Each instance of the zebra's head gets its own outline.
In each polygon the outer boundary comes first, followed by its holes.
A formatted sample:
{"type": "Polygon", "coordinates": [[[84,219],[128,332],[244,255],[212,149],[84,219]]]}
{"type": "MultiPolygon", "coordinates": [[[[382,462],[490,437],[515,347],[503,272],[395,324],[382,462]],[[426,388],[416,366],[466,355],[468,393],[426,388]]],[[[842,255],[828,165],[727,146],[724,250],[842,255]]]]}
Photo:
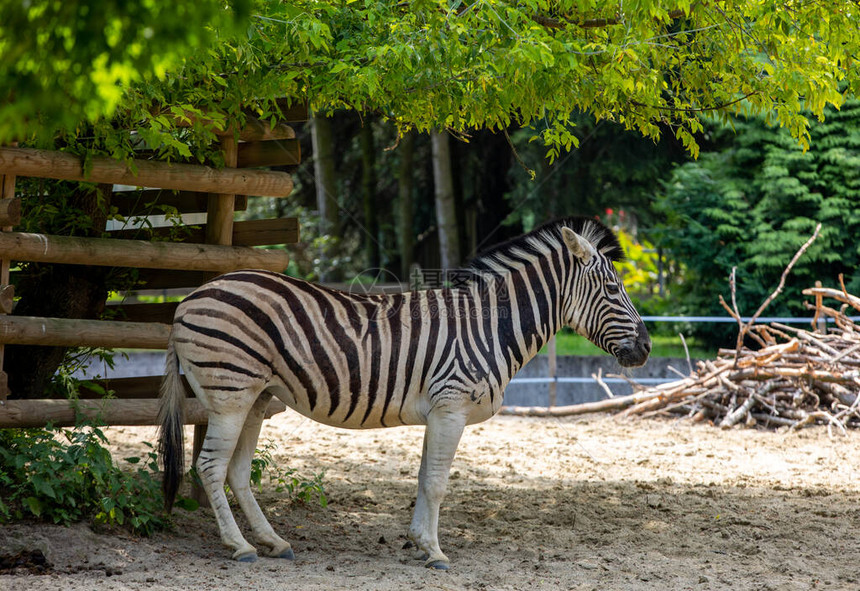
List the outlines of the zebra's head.
{"type": "Polygon", "coordinates": [[[571,269],[570,279],[567,285],[567,293],[563,293],[562,312],[564,321],[578,333],[615,357],[623,367],[638,367],[645,363],[651,350],[651,342],[646,327],[631,302],[612,262],[623,259],[623,251],[614,233],[597,221],[582,218],[565,221],[561,227],[561,239],[566,248],[571,269]]]}

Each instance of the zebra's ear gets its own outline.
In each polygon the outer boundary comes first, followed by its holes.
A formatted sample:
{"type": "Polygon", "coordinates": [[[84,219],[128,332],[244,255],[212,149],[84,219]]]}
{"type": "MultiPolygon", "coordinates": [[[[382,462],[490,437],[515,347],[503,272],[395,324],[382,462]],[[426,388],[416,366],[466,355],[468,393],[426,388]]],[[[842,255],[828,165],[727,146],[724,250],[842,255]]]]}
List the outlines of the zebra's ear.
{"type": "Polygon", "coordinates": [[[575,257],[579,259],[583,264],[587,264],[596,253],[594,246],[587,240],[576,233],[571,229],[567,227],[562,227],[562,236],[564,241],[575,257]]]}

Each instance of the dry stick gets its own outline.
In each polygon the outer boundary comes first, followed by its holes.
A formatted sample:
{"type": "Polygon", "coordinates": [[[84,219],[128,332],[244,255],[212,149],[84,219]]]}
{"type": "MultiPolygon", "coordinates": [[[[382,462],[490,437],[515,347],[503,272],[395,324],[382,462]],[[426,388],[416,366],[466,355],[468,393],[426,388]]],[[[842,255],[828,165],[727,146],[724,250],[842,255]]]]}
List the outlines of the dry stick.
{"type": "Polygon", "coordinates": [[[850,295],[845,287],[844,281],[844,277],[841,272],[838,277],[843,294],[848,302],[846,302],[860,312],[860,299],[850,295]]]}
{"type": "Polygon", "coordinates": [[[729,429],[742,419],[746,418],[756,401],[755,396],[749,395],[745,401],[737,408],[726,415],[720,424],[720,429],[729,429]]]}
{"type": "Polygon", "coordinates": [[[838,355],[839,351],[823,342],[820,338],[814,336],[808,331],[775,322],[771,325],[779,328],[796,333],[798,337],[813,344],[820,349],[832,355],[838,355]]]}
{"type": "Polygon", "coordinates": [[[684,378],[688,377],[693,374],[692,367],[690,367],[690,371],[689,374],[685,374],[677,369],[670,365],[667,365],[667,370],[677,375],[678,376],[683,379],[684,378]]]}
{"type": "Polygon", "coordinates": [[[846,292],[830,288],[808,288],[801,292],[805,295],[820,295],[832,298],[843,303],[848,304],[860,312],[860,298],[852,295],[846,292]]]}
{"type": "Polygon", "coordinates": [[[609,388],[602,378],[602,368],[599,368],[597,374],[592,373],[591,376],[596,382],[604,391],[607,395],[607,398],[611,399],[615,397],[615,396],[609,388]]]}
{"type": "Polygon", "coordinates": [[[551,407],[539,407],[505,406],[500,409],[499,414],[504,415],[546,417],[556,417],[569,416],[614,410],[618,410],[639,402],[660,396],[663,393],[650,393],[646,395],[637,393],[626,396],[613,398],[590,403],[551,407]]]}
{"type": "Polygon", "coordinates": [[[736,321],[738,324],[738,329],[739,333],[735,356],[735,362],[737,362],[737,358],[743,338],[744,326],[740,313],[737,306],[736,295],[736,273],[737,267],[733,266],[731,271],[729,281],[732,304],[732,308],[730,308],[720,293],[719,298],[719,302],[736,321]]]}
{"type": "MultiPolygon", "coordinates": [[[[648,390],[647,388],[638,383],[634,380],[628,376],[620,374],[607,373],[607,378],[614,378],[621,379],[625,381],[636,391],[648,390]]],[[[656,389],[660,389],[659,385],[656,389]]]]}
{"type": "Polygon", "coordinates": [[[689,375],[693,375],[694,372],[691,361],[690,353],[683,333],[679,333],[679,336],[685,351],[686,358],[689,370],[689,375]]]}
{"type": "Polygon", "coordinates": [[[785,418],[777,415],[769,415],[762,413],[751,413],[750,415],[759,422],[768,423],[773,423],[782,426],[786,426],[793,427],[796,423],[794,420],[785,418]]]}
{"type": "Polygon", "coordinates": [[[838,355],[828,360],[833,363],[837,362],[850,355],[860,350],[860,342],[859,344],[854,345],[843,351],[838,355]]]}
{"type": "MultiPolygon", "coordinates": [[[[747,323],[743,325],[739,333],[736,346],[735,363],[737,363],[744,337],[760,315],[766,308],[782,291],[788,274],[796,263],[818,236],[821,228],[822,224],[818,223],[813,234],[800,248],[795,254],[783,272],[777,287],[766,299],[760,306],[747,323]]],[[[734,298],[734,287],[732,291],[734,298]]]]}
{"type": "Polygon", "coordinates": [[[658,414],[672,412],[683,407],[688,406],[712,394],[711,390],[706,390],[698,394],[693,395],[689,393],[687,395],[688,397],[680,401],[655,410],[641,413],[642,418],[649,418],[658,414]]]}

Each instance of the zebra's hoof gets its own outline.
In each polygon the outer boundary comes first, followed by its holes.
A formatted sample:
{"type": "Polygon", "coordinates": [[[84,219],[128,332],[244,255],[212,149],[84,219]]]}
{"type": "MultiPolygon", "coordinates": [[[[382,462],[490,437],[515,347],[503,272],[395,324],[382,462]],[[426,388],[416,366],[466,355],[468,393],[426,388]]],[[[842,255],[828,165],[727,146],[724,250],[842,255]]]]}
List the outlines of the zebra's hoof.
{"type": "Polygon", "coordinates": [[[239,562],[250,563],[256,562],[259,559],[255,551],[242,552],[244,553],[234,555],[233,559],[239,562]]]}
{"type": "Polygon", "coordinates": [[[437,570],[441,570],[445,571],[449,570],[450,566],[449,563],[443,560],[435,560],[425,564],[425,567],[437,570]]]}
{"type": "Polygon", "coordinates": [[[277,554],[273,555],[276,558],[284,559],[289,560],[294,560],[295,556],[294,552],[291,547],[286,549],[277,554]]]}

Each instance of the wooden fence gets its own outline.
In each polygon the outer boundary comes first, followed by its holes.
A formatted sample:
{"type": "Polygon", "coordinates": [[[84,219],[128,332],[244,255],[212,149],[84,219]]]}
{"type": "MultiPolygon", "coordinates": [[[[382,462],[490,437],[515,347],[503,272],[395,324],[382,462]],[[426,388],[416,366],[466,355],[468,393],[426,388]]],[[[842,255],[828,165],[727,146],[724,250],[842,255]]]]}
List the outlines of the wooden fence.
{"type": "MultiPolygon", "coordinates": [[[[250,117],[237,134],[232,126],[218,135],[226,167],[218,168],[196,164],[170,163],[141,159],[125,162],[104,158],[92,158],[85,169],[82,159],[66,153],[0,146],[0,427],[37,427],[50,422],[57,426],[72,425],[81,417],[96,419],[108,425],[154,425],[157,419],[159,376],[105,380],[82,387],[79,400],[17,399],[8,390],[8,376],[17,369],[3,365],[4,345],[165,349],[176,304],[124,304],[110,307],[116,320],[101,320],[13,316],[14,292],[10,275],[13,261],[137,268],[145,289],[192,288],[220,273],[243,268],[259,268],[282,272],[290,260],[285,250],[254,247],[298,242],[298,223],[292,218],[257,220],[234,223],[234,212],[246,208],[248,194],[280,198],[288,196],[294,186],[289,173],[259,168],[297,165],[300,161],[300,148],[293,129],[285,123],[274,127],[250,117]],[[14,232],[21,219],[21,200],[15,194],[16,178],[22,176],[140,187],[144,190],[109,192],[110,203],[124,216],[140,216],[153,203],[175,207],[180,213],[207,212],[206,224],[183,234],[183,242],[168,242],[168,229],[112,231],[109,238],[85,238],[14,232]]],[[[201,445],[206,417],[197,400],[189,399],[186,422],[195,425],[195,448],[201,445]]],[[[305,108],[291,110],[291,121],[303,121],[307,117],[305,108]]],[[[268,409],[269,416],[286,408],[277,400],[268,409]]]]}

